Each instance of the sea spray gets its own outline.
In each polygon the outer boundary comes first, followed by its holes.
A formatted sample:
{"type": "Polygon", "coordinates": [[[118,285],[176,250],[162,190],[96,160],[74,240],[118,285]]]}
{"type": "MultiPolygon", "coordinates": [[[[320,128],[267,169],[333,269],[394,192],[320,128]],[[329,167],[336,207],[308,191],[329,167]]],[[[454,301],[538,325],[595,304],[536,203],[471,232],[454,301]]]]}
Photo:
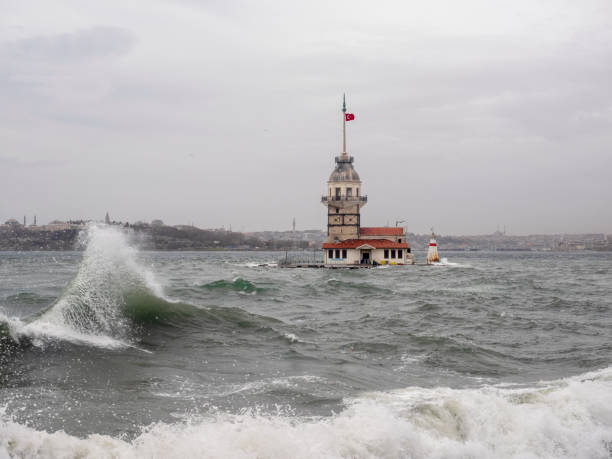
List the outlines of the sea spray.
{"type": "Polygon", "coordinates": [[[38,317],[28,323],[15,319],[8,322],[13,336],[18,339],[25,337],[35,344],[42,344],[46,338],[83,342],[106,347],[116,347],[128,342],[132,324],[124,312],[127,296],[139,293],[163,299],[163,290],[155,280],[152,272],[141,265],[137,259],[137,250],[130,244],[127,236],[122,230],[104,225],[90,225],[81,235],[81,241],[86,248],[76,276],[56,302],[38,317]]]}

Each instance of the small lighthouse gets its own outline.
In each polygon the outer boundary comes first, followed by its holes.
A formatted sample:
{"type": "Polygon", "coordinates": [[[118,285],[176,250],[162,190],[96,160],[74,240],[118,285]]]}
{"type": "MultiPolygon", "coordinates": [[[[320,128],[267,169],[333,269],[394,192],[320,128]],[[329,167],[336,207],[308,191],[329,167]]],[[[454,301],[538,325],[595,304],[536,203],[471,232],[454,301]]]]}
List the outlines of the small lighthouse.
{"type": "Polygon", "coordinates": [[[427,256],[427,264],[431,264],[435,262],[439,262],[440,261],[438,253],[436,237],[432,227],[431,231],[432,231],[428,249],[427,256]]]}

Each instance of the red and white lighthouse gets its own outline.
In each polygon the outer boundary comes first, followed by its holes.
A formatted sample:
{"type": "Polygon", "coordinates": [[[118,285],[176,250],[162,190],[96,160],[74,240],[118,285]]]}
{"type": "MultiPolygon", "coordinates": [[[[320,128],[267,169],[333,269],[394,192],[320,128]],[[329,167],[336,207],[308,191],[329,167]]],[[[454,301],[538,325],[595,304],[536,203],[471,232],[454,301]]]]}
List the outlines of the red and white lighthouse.
{"type": "Polygon", "coordinates": [[[427,255],[427,264],[431,264],[440,261],[438,253],[436,237],[432,227],[432,232],[429,244],[427,255]]]}

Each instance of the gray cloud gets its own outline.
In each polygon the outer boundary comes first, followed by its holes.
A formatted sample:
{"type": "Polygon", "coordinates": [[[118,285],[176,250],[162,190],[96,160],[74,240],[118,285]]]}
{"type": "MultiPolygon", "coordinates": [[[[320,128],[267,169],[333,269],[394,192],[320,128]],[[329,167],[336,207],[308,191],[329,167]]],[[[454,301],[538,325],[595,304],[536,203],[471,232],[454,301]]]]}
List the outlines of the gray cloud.
{"type": "Polygon", "coordinates": [[[313,2],[306,6],[292,2],[148,2],[89,4],[86,11],[77,0],[63,4],[65,20],[49,30],[36,19],[50,8],[35,1],[9,18],[10,34],[0,41],[0,149],[4,157],[34,164],[38,161],[61,161],[52,173],[0,163],[0,196],[12,196],[0,204],[0,221],[32,209],[42,218],[101,217],[108,208],[116,219],[131,220],[161,218],[171,223],[193,221],[198,225],[255,229],[288,227],[294,215],[300,227],[324,227],[325,217],[319,198],[340,147],[339,99],[345,90],[357,119],[349,124],[349,147],[370,199],[363,212],[363,223],[374,225],[407,218],[410,231],[426,231],[433,223],[442,233],[483,233],[505,223],[511,232],[612,231],[612,216],[603,208],[612,187],[606,171],[611,169],[612,122],[612,7],[605,1],[569,2],[439,2],[428,4],[381,3],[376,7],[356,0],[344,3],[313,2]]]}
{"type": "Polygon", "coordinates": [[[97,26],[77,31],[52,35],[42,35],[6,42],[0,45],[0,57],[14,61],[42,63],[71,63],[125,54],[132,48],[135,42],[134,36],[127,30],[121,28],[104,26],[97,26]]]}

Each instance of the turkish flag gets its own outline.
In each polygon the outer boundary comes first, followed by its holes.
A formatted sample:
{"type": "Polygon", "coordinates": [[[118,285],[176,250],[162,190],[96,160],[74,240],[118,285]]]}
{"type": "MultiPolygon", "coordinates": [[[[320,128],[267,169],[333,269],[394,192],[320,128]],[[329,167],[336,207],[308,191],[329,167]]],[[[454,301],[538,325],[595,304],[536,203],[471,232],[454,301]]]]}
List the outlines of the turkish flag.
{"type": "Polygon", "coordinates": [[[345,119],[346,121],[350,121],[355,119],[355,115],[350,113],[345,113],[345,119]]]}

